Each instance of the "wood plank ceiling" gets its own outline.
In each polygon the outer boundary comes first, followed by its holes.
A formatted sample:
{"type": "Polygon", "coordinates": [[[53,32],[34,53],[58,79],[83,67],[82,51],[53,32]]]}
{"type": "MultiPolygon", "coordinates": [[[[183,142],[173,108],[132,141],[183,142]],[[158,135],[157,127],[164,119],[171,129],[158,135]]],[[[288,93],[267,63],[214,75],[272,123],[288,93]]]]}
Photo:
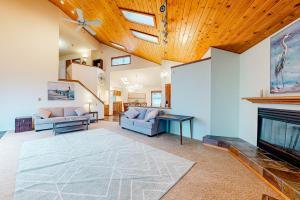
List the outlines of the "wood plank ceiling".
{"type": "Polygon", "coordinates": [[[182,62],[188,62],[200,59],[211,46],[238,53],[241,53],[258,43],[291,22],[300,17],[300,0],[168,0],[167,6],[168,10],[167,14],[168,28],[168,43],[165,45],[162,41],[163,36],[161,23],[163,16],[159,9],[164,0],[64,0],[64,4],[59,3],[62,0],[49,0],[71,17],[76,20],[76,15],[71,12],[76,8],[81,8],[84,12],[86,19],[101,19],[103,23],[98,27],[93,27],[97,34],[96,39],[101,42],[111,46],[110,42],[114,42],[122,45],[126,47],[128,52],[152,61],[158,63],[165,59],[182,62]],[[136,24],[125,20],[119,8],[125,8],[155,15],[157,27],[154,28],[136,24]],[[135,38],[129,30],[134,29],[140,31],[159,36],[160,40],[160,44],[155,44],[135,38]]]}

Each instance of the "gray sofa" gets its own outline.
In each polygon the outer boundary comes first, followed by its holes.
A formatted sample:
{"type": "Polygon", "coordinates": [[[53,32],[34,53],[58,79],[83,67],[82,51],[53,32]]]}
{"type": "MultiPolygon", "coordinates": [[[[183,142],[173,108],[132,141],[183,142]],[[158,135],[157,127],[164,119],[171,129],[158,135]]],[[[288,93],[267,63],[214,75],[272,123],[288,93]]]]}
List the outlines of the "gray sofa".
{"type": "MultiPolygon", "coordinates": [[[[51,112],[51,113],[50,117],[45,119],[37,115],[38,114],[34,115],[34,121],[35,131],[39,131],[52,129],[55,122],[60,122],[64,121],[77,120],[86,119],[90,120],[90,114],[88,113],[82,116],[78,116],[75,111],[78,107],[53,107],[51,108],[41,108],[43,109],[51,112]]],[[[76,123],[73,124],[76,125],[76,123]]]]}
{"type": "MultiPolygon", "coordinates": [[[[144,134],[150,136],[156,135],[158,134],[166,131],[166,122],[161,120],[159,124],[157,119],[152,119],[149,121],[145,121],[145,118],[147,114],[155,108],[138,108],[134,107],[136,108],[129,108],[131,109],[135,109],[140,113],[137,117],[133,119],[129,119],[124,113],[121,113],[120,120],[120,126],[123,128],[127,129],[144,134]]],[[[164,111],[159,111],[159,115],[164,113],[162,112],[164,111]]]]}

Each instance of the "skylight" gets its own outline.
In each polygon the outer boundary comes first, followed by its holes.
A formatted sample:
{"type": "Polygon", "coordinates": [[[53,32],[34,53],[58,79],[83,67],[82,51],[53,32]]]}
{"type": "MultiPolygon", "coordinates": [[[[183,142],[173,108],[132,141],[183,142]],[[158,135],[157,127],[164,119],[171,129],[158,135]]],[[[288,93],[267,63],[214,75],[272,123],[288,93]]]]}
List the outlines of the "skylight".
{"type": "Polygon", "coordinates": [[[131,30],[132,34],[136,37],[143,40],[154,43],[159,43],[158,36],[152,35],[145,33],[134,30],[131,30]]]}
{"type": "Polygon", "coordinates": [[[110,42],[113,46],[117,47],[117,48],[125,50],[126,48],[124,46],[111,42],[110,42]]]}
{"type": "Polygon", "coordinates": [[[154,15],[146,14],[140,12],[127,10],[128,9],[121,9],[121,11],[123,15],[127,20],[132,22],[137,23],[144,25],[155,27],[155,17],[154,15]]]}

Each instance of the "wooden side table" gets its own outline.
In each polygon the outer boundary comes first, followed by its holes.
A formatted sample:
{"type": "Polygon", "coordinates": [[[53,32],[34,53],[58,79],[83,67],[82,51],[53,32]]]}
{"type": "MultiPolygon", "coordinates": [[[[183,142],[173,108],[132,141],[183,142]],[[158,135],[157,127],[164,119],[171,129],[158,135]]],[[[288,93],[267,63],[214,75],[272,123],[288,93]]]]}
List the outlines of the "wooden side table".
{"type": "Polygon", "coordinates": [[[31,116],[25,117],[19,117],[15,118],[15,132],[18,133],[28,131],[32,131],[33,129],[32,121],[32,117],[31,116]]]}
{"type": "MultiPolygon", "coordinates": [[[[161,115],[157,116],[158,122],[158,130],[159,128],[159,121],[162,120],[166,120],[168,123],[168,129],[170,129],[170,121],[176,121],[180,123],[180,143],[182,146],[182,123],[185,121],[190,121],[190,129],[191,139],[193,139],[193,132],[192,134],[193,129],[192,120],[195,118],[192,116],[174,115],[170,114],[163,114],[165,115],[161,115]]],[[[170,132],[170,130],[167,131],[170,132]]]]}

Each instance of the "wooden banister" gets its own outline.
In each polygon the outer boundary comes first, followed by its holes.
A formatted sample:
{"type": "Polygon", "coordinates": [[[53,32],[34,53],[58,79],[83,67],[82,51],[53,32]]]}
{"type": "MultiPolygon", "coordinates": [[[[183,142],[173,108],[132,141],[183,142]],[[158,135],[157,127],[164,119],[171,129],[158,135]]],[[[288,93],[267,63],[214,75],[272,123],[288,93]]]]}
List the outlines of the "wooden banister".
{"type": "Polygon", "coordinates": [[[174,66],[171,67],[171,69],[184,66],[199,62],[203,62],[204,61],[212,59],[210,58],[212,57],[207,57],[209,58],[206,58],[198,60],[193,61],[186,63],[181,64],[174,66]]]}
{"type": "Polygon", "coordinates": [[[78,80],[73,80],[63,79],[59,79],[59,81],[68,82],[78,83],[80,85],[90,93],[100,102],[104,105],[104,102],[92,91],[85,85],[80,81],[78,80]]]}

